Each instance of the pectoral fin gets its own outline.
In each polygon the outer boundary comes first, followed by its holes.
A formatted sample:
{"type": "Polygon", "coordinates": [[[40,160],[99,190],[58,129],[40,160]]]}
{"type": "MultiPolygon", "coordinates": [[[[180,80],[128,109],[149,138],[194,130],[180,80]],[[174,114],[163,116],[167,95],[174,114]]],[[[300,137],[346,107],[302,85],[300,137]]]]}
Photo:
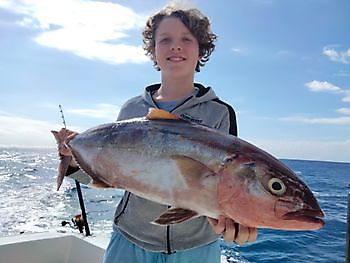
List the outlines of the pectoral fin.
{"type": "Polygon", "coordinates": [[[199,216],[197,212],[188,209],[178,208],[171,208],[157,218],[152,223],[160,225],[168,225],[173,224],[180,223],[199,216]]]}
{"type": "Polygon", "coordinates": [[[89,186],[96,188],[112,188],[114,187],[96,178],[92,178],[94,179],[89,183],[89,186]]]}
{"type": "Polygon", "coordinates": [[[194,159],[190,157],[177,155],[176,156],[171,157],[177,161],[177,165],[179,168],[187,184],[192,187],[201,187],[203,183],[203,179],[204,180],[210,176],[214,176],[217,174],[213,171],[207,166],[201,162],[194,159]]]}

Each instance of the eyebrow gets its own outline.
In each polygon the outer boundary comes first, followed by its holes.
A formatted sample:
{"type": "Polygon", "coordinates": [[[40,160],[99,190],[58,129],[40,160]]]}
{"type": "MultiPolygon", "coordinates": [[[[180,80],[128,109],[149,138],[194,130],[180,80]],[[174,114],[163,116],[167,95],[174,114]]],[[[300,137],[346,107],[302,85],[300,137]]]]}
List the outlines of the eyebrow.
{"type": "MultiPolygon", "coordinates": [[[[158,35],[158,37],[162,37],[171,35],[171,33],[169,32],[164,32],[156,35],[158,35]]],[[[189,32],[184,32],[180,34],[183,36],[190,36],[195,37],[189,32]]]]}

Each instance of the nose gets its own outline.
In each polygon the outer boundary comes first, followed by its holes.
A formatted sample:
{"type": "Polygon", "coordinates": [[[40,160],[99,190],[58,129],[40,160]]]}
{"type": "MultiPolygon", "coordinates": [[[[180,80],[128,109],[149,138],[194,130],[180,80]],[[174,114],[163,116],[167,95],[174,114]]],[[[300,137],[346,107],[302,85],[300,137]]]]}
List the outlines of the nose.
{"type": "Polygon", "coordinates": [[[174,47],[175,46],[171,47],[171,50],[174,51],[181,51],[181,47],[180,46],[174,47]]]}
{"type": "Polygon", "coordinates": [[[182,49],[181,45],[177,42],[174,42],[171,46],[171,48],[170,46],[171,51],[181,51],[182,49]]]}

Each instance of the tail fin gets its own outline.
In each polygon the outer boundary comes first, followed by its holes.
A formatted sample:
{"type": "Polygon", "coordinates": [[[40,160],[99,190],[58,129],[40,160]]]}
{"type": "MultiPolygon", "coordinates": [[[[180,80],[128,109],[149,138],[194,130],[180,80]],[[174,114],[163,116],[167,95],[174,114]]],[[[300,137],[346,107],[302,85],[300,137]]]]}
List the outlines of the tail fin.
{"type": "Polygon", "coordinates": [[[55,138],[58,146],[58,150],[60,159],[60,161],[58,169],[57,186],[58,191],[63,181],[68,169],[69,165],[72,163],[73,159],[72,155],[69,149],[66,144],[67,143],[67,139],[69,136],[71,140],[77,133],[65,129],[61,129],[59,132],[55,131],[51,131],[55,138]]]}
{"type": "Polygon", "coordinates": [[[58,191],[63,181],[65,176],[67,173],[68,168],[70,163],[71,163],[72,159],[72,157],[70,156],[60,155],[60,161],[58,170],[57,185],[57,191],[58,191]]]}

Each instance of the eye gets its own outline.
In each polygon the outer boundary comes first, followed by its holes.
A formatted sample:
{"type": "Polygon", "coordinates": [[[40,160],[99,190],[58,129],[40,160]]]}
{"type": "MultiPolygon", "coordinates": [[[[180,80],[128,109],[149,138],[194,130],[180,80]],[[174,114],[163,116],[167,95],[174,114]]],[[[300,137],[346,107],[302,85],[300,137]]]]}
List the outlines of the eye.
{"type": "Polygon", "coordinates": [[[285,193],[287,188],[286,187],[284,183],[280,179],[276,178],[271,178],[268,183],[269,190],[274,194],[277,195],[283,195],[285,193]]]}
{"type": "Polygon", "coordinates": [[[193,40],[191,38],[185,37],[183,39],[184,42],[190,42],[193,40]]]}
{"type": "Polygon", "coordinates": [[[165,38],[161,38],[159,41],[159,43],[166,43],[170,42],[170,38],[168,37],[163,37],[165,38]]]}

